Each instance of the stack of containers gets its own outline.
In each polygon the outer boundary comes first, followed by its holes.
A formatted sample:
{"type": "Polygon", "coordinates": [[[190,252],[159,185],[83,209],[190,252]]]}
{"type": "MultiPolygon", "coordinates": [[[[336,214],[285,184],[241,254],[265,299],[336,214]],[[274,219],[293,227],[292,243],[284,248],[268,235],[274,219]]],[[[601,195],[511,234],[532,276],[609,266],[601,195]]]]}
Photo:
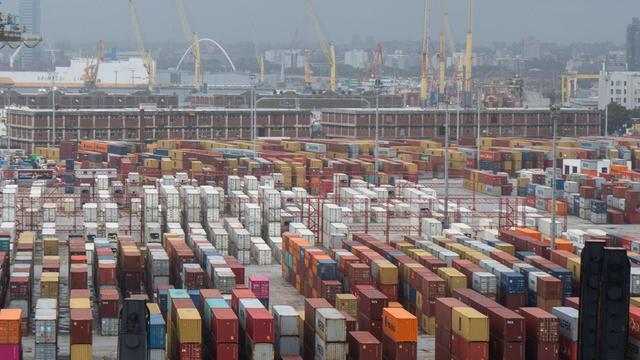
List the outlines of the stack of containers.
{"type": "Polygon", "coordinates": [[[379,340],[374,337],[371,333],[364,331],[350,331],[348,334],[348,351],[347,360],[379,360],[383,357],[382,345],[379,340]]]}
{"type": "Polygon", "coordinates": [[[57,359],[57,337],[58,315],[58,304],[57,300],[51,299],[38,299],[36,306],[35,317],[35,359],[42,360],[57,359]]]}
{"type": "Polygon", "coordinates": [[[10,295],[9,308],[14,308],[21,309],[21,331],[25,336],[29,331],[29,323],[31,312],[33,280],[33,252],[36,234],[33,232],[22,232],[19,236],[17,241],[13,263],[10,274],[9,285],[9,291],[10,295]]]}
{"type": "Polygon", "coordinates": [[[370,331],[378,340],[383,341],[383,336],[382,321],[383,309],[389,305],[388,297],[370,285],[357,285],[354,289],[354,294],[357,299],[358,317],[357,315],[358,329],[362,331],[370,331]]]}
{"type": "Polygon", "coordinates": [[[552,314],[558,318],[559,346],[559,359],[578,359],[578,330],[579,326],[578,321],[578,310],[571,307],[556,307],[552,309],[552,314]]]}
{"type": "Polygon", "coordinates": [[[180,202],[180,196],[178,190],[172,185],[163,185],[160,189],[163,202],[165,223],[181,223],[182,221],[180,202]]]}
{"type": "Polygon", "coordinates": [[[527,358],[544,359],[554,359],[558,358],[559,350],[559,325],[558,318],[547,312],[539,308],[533,307],[525,307],[515,311],[525,319],[526,333],[526,340],[527,358]]]}
{"type": "Polygon", "coordinates": [[[70,339],[71,349],[70,351],[72,360],[83,360],[92,358],[92,349],[93,319],[90,300],[87,296],[88,294],[78,295],[80,297],[71,297],[70,302],[70,339]]]}
{"type": "Polygon", "coordinates": [[[0,331],[0,353],[3,359],[12,360],[18,360],[22,359],[22,353],[21,342],[22,338],[21,331],[21,319],[22,317],[20,309],[15,309],[10,308],[6,309],[0,309],[0,327],[3,331],[0,331]]]}
{"type": "Polygon", "coordinates": [[[316,338],[315,357],[328,360],[340,360],[346,358],[347,350],[346,338],[347,330],[346,319],[343,314],[334,308],[322,308],[316,310],[315,317],[315,326],[316,338]]]}
{"type": "Polygon", "coordinates": [[[216,359],[230,359],[237,358],[239,351],[238,343],[239,339],[239,323],[237,315],[234,312],[222,298],[212,298],[206,299],[205,312],[207,315],[204,319],[209,318],[210,322],[208,326],[207,336],[211,341],[207,341],[208,349],[208,356],[212,356],[216,359]]]}
{"type": "Polygon", "coordinates": [[[451,354],[452,350],[451,337],[452,339],[452,327],[453,309],[465,307],[466,305],[457,299],[441,297],[436,300],[436,327],[435,350],[435,360],[448,360],[452,358],[451,354]]]}
{"type": "Polygon", "coordinates": [[[251,203],[247,203],[242,205],[242,212],[241,216],[244,227],[249,233],[253,237],[261,237],[261,209],[259,204],[251,203]]]}
{"type": "Polygon", "coordinates": [[[348,229],[342,221],[343,219],[342,209],[340,206],[333,204],[323,204],[323,246],[328,249],[336,249],[341,247],[343,241],[347,239],[348,229]]]}
{"type": "Polygon", "coordinates": [[[105,289],[100,292],[98,305],[101,327],[101,336],[117,336],[119,329],[119,305],[120,297],[119,292],[115,289],[105,289]]]}
{"type": "Polygon", "coordinates": [[[413,359],[417,359],[417,348],[418,322],[416,317],[402,308],[383,308],[383,346],[384,358],[392,360],[413,359]]]}
{"type": "Polygon", "coordinates": [[[201,186],[200,189],[201,202],[202,216],[205,224],[209,224],[218,223],[220,220],[220,210],[221,200],[224,200],[219,191],[215,188],[211,186],[201,186]]]}
{"type": "Polygon", "coordinates": [[[167,324],[167,357],[172,359],[175,358],[198,359],[202,358],[202,323],[201,318],[187,291],[180,289],[170,289],[168,295],[167,324]]]}
{"type": "Polygon", "coordinates": [[[285,356],[296,356],[300,354],[301,345],[300,340],[301,335],[299,331],[300,327],[300,318],[298,313],[293,307],[286,305],[276,305],[272,307],[272,313],[274,318],[275,330],[275,358],[278,359],[285,356]]]}
{"type": "Polygon", "coordinates": [[[165,349],[166,345],[166,327],[165,320],[157,303],[147,303],[147,308],[149,313],[148,336],[148,342],[149,360],[161,360],[166,359],[166,353],[165,349]]]}
{"type": "Polygon", "coordinates": [[[278,190],[270,189],[264,189],[264,187],[260,187],[263,197],[262,206],[263,220],[264,218],[263,229],[263,238],[266,240],[272,237],[280,237],[282,232],[281,226],[282,218],[282,204],[281,195],[278,190]]]}
{"type": "MultiPolygon", "coordinates": [[[[274,357],[274,352],[275,330],[274,319],[271,313],[263,307],[258,300],[259,306],[243,308],[244,315],[239,313],[240,324],[244,333],[240,338],[241,358],[256,359],[270,359],[274,357]]],[[[251,300],[246,298],[244,301],[251,300]]]]}
{"type": "Polygon", "coordinates": [[[184,186],[180,188],[183,198],[183,219],[185,223],[201,223],[201,208],[200,191],[190,186],[184,186]]]}
{"type": "Polygon", "coordinates": [[[453,358],[465,359],[482,354],[478,359],[487,359],[489,354],[489,318],[470,307],[454,307],[451,312],[452,335],[451,340],[451,348],[453,358]]]}
{"type": "Polygon", "coordinates": [[[148,252],[146,257],[145,274],[145,287],[152,300],[156,297],[152,295],[158,292],[159,287],[168,286],[170,283],[169,279],[170,273],[169,257],[164,249],[160,244],[155,243],[147,245],[148,252]]]}
{"type": "Polygon", "coordinates": [[[262,275],[253,275],[248,277],[249,285],[248,283],[249,288],[255,295],[258,300],[263,304],[265,308],[269,308],[269,277],[262,275]]]}
{"type": "Polygon", "coordinates": [[[250,257],[251,235],[247,229],[239,222],[237,218],[225,218],[224,221],[225,229],[229,235],[229,254],[234,256],[241,264],[246,265],[250,264],[251,256],[250,257]]]}
{"type": "Polygon", "coordinates": [[[121,290],[125,298],[129,297],[133,294],[137,294],[141,293],[142,269],[142,254],[133,241],[121,241],[119,243],[119,258],[120,280],[121,290]]]}
{"type": "Polygon", "coordinates": [[[94,270],[95,275],[93,278],[96,288],[98,294],[104,289],[116,289],[118,285],[117,281],[116,260],[111,247],[109,243],[96,243],[95,253],[94,270]]]}
{"type": "Polygon", "coordinates": [[[12,184],[4,185],[2,197],[3,198],[2,207],[2,223],[15,223],[16,219],[16,203],[17,185],[12,184]]]}
{"type": "Polygon", "coordinates": [[[159,227],[160,220],[159,205],[159,195],[157,189],[151,188],[144,188],[144,207],[143,211],[144,215],[144,224],[145,228],[150,228],[154,224],[159,227]]]}
{"type": "Polygon", "coordinates": [[[319,298],[306,298],[305,301],[304,320],[303,327],[303,354],[305,360],[311,360],[315,359],[316,345],[316,310],[333,307],[325,299],[319,298]]]}

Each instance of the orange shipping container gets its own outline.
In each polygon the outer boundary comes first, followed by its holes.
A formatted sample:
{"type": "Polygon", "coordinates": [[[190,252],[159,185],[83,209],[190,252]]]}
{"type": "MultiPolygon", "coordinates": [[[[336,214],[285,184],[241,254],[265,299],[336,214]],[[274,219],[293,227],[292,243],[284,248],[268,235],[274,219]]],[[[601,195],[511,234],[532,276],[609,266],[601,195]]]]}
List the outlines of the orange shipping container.
{"type": "Polygon", "coordinates": [[[0,309],[0,344],[16,344],[20,343],[21,331],[20,333],[21,309],[0,309]]]}
{"type": "Polygon", "coordinates": [[[383,308],[383,328],[384,334],[388,336],[396,342],[417,342],[418,326],[417,318],[412,314],[401,308],[383,308]]]}
{"type": "Polygon", "coordinates": [[[534,238],[539,241],[541,241],[542,237],[541,233],[535,230],[534,230],[527,228],[517,228],[516,230],[521,233],[527,236],[534,238]]]}

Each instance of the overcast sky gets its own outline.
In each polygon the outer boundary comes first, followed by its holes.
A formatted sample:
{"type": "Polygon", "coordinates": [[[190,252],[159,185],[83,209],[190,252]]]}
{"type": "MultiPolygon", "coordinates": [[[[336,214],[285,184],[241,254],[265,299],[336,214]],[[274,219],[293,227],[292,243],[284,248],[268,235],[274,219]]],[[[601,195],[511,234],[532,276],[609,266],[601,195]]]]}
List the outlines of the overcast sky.
{"type": "MultiPolygon", "coordinates": [[[[474,0],[474,35],[477,43],[487,44],[493,41],[516,41],[529,36],[543,40],[564,43],[582,41],[588,42],[609,41],[623,45],[626,26],[633,16],[640,16],[640,0],[474,0]]],[[[221,42],[251,41],[251,26],[256,29],[256,37],[259,43],[289,43],[298,28],[300,40],[316,40],[304,0],[184,0],[194,29],[204,37],[210,37],[221,42]]],[[[316,0],[318,14],[328,41],[344,42],[351,40],[354,35],[364,37],[371,35],[376,41],[395,40],[417,40],[421,39],[423,0],[316,0]]],[[[124,41],[133,39],[127,0],[43,0],[43,33],[48,40],[54,43],[63,39],[74,41],[124,41]]],[[[145,39],[151,41],[183,40],[175,0],[135,0],[141,20],[145,39]]],[[[453,32],[459,43],[463,40],[466,24],[466,0],[447,0],[447,5],[453,25],[453,32]]],[[[439,0],[431,0],[432,14],[431,32],[438,32],[439,0]]],[[[0,10],[17,12],[19,0],[3,0],[0,10]]]]}

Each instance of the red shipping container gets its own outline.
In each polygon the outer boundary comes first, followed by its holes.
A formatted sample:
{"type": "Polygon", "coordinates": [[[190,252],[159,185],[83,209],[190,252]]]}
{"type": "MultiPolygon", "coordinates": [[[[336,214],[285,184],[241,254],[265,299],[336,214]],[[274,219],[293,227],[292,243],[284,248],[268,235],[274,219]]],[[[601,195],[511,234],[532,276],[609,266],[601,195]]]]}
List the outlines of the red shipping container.
{"type": "Polygon", "coordinates": [[[273,343],[274,339],[274,320],[272,315],[268,310],[256,308],[254,309],[247,309],[246,330],[247,335],[251,338],[253,342],[260,343],[273,343]]]}
{"type": "Polygon", "coordinates": [[[451,329],[440,325],[436,319],[436,329],[435,344],[443,349],[448,353],[452,352],[451,351],[451,329]]]}
{"type": "Polygon", "coordinates": [[[417,359],[417,342],[396,342],[387,336],[383,334],[383,353],[384,359],[391,360],[413,360],[417,359]]]}
{"type": "Polygon", "coordinates": [[[558,342],[558,334],[559,322],[557,318],[551,314],[539,308],[533,307],[523,307],[515,311],[517,313],[525,318],[525,322],[527,341],[538,342],[542,343],[549,342],[558,342]]]}
{"type": "Polygon", "coordinates": [[[381,292],[375,289],[365,289],[360,292],[356,294],[358,306],[358,311],[363,314],[368,318],[373,320],[377,320],[382,319],[383,308],[388,307],[388,297],[381,292]]]}
{"type": "Polygon", "coordinates": [[[342,293],[342,285],[339,281],[335,280],[321,280],[320,293],[321,297],[325,299],[334,306],[335,304],[335,300],[336,294],[342,293]]]}
{"type": "Polygon", "coordinates": [[[117,290],[109,289],[105,289],[100,292],[99,309],[99,316],[102,318],[119,318],[119,301],[120,297],[117,290]]]}
{"type": "Polygon", "coordinates": [[[562,299],[562,282],[558,279],[552,276],[537,277],[537,283],[536,294],[540,297],[547,299],[562,299]]]}
{"type": "Polygon", "coordinates": [[[361,360],[378,360],[382,358],[382,345],[379,340],[374,337],[370,332],[364,331],[353,331],[348,333],[347,337],[348,345],[348,353],[351,358],[361,360]]]}
{"type": "Polygon", "coordinates": [[[382,327],[382,320],[370,319],[365,315],[359,312],[357,317],[358,327],[358,331],[369,331],[373,336],[382,341],[383,332],[382,327]]]}
{"type": "Polygon", "coordinates": [[[116,268],[115,263],[99,263],[98,268],[98,285],[117,285],[116,276],[116,268]]]}
{"type": "Polygon", "coordinates": [[[129,272],[139,272],[142,270],[141,265],[141,255],[139,251],[128,250],[123,252],[121,256],[122,262],[122,270],[129,272]]]}
{"type": "Polygon", "coordinates": [[[0,344],[0,358],[4,360],[21,360],[22,357],[21,344],[0,344]]]}
{"type": "Polygon", "coordinates": [[[70,344],[92,344],[92,313],[91,309],[70,309],[70,318],[71,322],[70,327],[70,344]]]}
{"type": "Polygon", "coordinates": [[[387,296],[388,301],[397,301],[398,286],[396,285],[378,285],[378,290],[386,296],[387,296]]]}
{"type": "Polygon", "coordinates": [[[238,342],[239,326],[238,318],[232,309],[216,308],[211,309],[211,330],[214,337],[216,338],[217,342],[226,343],[234,343],[238,342]]]}
{"type": "Polygon", "coordinates": [[[233,310],[237,313],[238,311],[239,303],[239,299],[256,298],[255,294],[250,290],[248,289],[234,289],[232,292],[232,300],[231,305],[233,310]]]}
{"type": "Polygon", "coordinates": [[[236,279],[236,285],[243,285],[244,283],[245,273],[245,269],[243,265],[239,263],[234,259],[233,263],[228,260],[227,261],[227,265],[226,267],[230,268],[234,274],[236,279]]]}
{"type": "Polygon", "coordinates": [[[629,336],[640,340],[640,307],[635,306],[631,305],[629,311],[629,336]]]}
{"type": "Polygon", "coordinates": [[[559,342],[539,342],[539,343],[527,341],[526,352],[527,350],[527,359],[544,360],[557,360],[559,355],[559,342]]]}
{"type": "Polygon", "coordinates": [[[91,298],[90,290],[88,289],[73,289],[71,290],[70,291],[70,299],[79,298],[91,298]]]}
{"type": "Polygon", "coordinates": [[[88,289],[88,266],[85,264],[70,264],[70,276],[69,283],[70,289],[88,289]]]}
{"type": "Polygon", "coordinates": [[[440,346],[436,343],[435,348],[435,360],[451,360],[451,356],[450,352],[446,349],[440,346]]]}
{"type": "Polygon", "coordinates": [[[489,347],[490,347],[489,351],[491,359],[502,360],[523,360],[526,358],[525,349],[525,342],[504,342],[497,338],[491,336],[489,347]]]}
{"type": "Polygon", "coordinates": [[[178,345],[179,355],[179,360],[202,360],[202,351],[201,344],[185,343],[178,345]]]}
{"type": "Polygon", "coordinates": [[[358,285],[362,285],[371,284],[371,277],[370,268],[368,265],[361,263],[349,263],[347,266],[347,275],[349,278],[349,282],[351,286],[358,285]]]}
{"type": "Polygon", "coordinates": [[[267,276],[259,275],[254,275],[248,277],[249,285],[249,289],[255,294],[258,299],[269,299],[269,279],[267,276]]]}
{"type": "Polygon", "coordinates": [[[340,312],[345,318],[347,332],[353,331],[357,331],[357,322],[356,318],[353,317],[344,311],[340,311],[340,312]]]}
{"type": "Polygon", "coordinates": [[[467,305],[461,301],[457,299],[453,298],[436,298],[435,310],[436,322],[437,326],[446,328],[451,330],[451,320],[452,312],[453,308],[458,307],[467,307],[467,305]]]}
{"type": "Polygon", "coordinates": [[[559,347],[558,358],[561,360],[578,360],[578,342],[574,342],[567,338],[560,335],[559,343],[559,347]]]}
{"type": "Polygon", "coordinates": [[[199,267],[185,267],[184,270],[184,288],[189,289],[199,289],[205,286],[205,275],[203,269],[199,267]]]}
{"type": "Polygon", "coordinates": [[[306,322],[312,325],[315,330],[315,314],[317,309],[326,308],[332,308],[331,304],[325,299],[321,298],[306,298],[305,301],[305,322],[306,322]]]}
{"type": "Polygon", "coordinates": [[[518,309],[526,305],[526,294],[504,294],[504,292],[501,296],[501,301],[499,302],[509,309],[514,310],[518,309]]]}
{"type": "Polygon", "coordinates": [[[11,299],[19,299],[28,300],[30,292],[29,277],[27,276],[23,276],[11,275],[10,280],[10,295],[11,299]]]}
{"type": "Polygon", "coordinates": [[[212,346],[214,354],[213,354],[215,359],[225,360],[229,359],[230,360],[238,360],[239,356],[239,349],[237,343],[219,343],[215,338],[211,346],[212,346]]]}
{"type": "Polygon", "coordinates": [[[489,360],[489,342],[468,342],[461,336],[452,331],[451,350],[451,358],[454,360],[489,360]]]}
{"type": "Polygon", "coordinates": [[[525,341],[525,322],[524,318],[513,311],[503,307],[492,308],[487,309],[487,315],[489,318],[491,334],[498,338],[508,343],[513,342],[521,342],[525,341]]]}

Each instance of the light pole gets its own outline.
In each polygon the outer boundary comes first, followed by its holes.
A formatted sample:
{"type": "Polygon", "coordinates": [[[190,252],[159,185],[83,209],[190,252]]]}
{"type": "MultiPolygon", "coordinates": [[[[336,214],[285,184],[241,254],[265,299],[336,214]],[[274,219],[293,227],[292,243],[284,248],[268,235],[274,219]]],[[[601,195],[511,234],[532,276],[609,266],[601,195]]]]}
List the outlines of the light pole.
{"type": "Polygon", "coordinates": [[[551,249],[554,250],[556,249],[556,235],[557,229],[556,218],[557,214],[556,207],[556,182],[557,160],[556,150],[557,146],[556,141],[556,135],[557,121],[560,115],[561,109],[559,105],[555,104],[551,106],[552,135],[552,164],[553,168],[552,175],[552,205],[551,244],[551,249]]]}
{"type": "Polygon", "coordinates": [[[117,88],[118,80],[118,70],[114,70],[115,76],[115,88],[117,88]]]}
{"type": "Polygon", "coordinates": [[[52,77],[52,90],[51,88],[52,96],[52,144],[55,148],[56,142],[56,89],[55,82],[56,74],[57,73],[53,72],[52,77]]]}
{"type": "Polygon", "coordinates": [[[378,172],[379,150],[379,96],[382,84],[380,79],[376,79],[375,84],[376,100],[375,123],[375,135],[374,158],[374,182],[377,187],[378,185],[378,172]]]}
{"type": "Polygon", "coordinates": [[[253,150],[253,157],[255,160],[257,156],[256,147],[256,125],[257,127],[256,120],[256,107],[255,84],[255,80],[256,78],[254,74],[250,74],[251,90],[251,111],[252,129],[251,133],[253,150]]]}
{"type": "Polygon", "coordinates": [[[605,113],[604,130],[604,135],[605,137],[608,136],[608,108],[609,103],[608,102],[605,106],[605,113]]]}
{"type": "Polygon", "coordinates": [[[445,185],[444,216],[443,227],[448,229],[449,225],[449,209],[448,205],[449,199],[449,120],[450,116],[449,111],[449,102],[446,98],[445,105],[445,142],[444,165],[444,177],[445,185]]]}

